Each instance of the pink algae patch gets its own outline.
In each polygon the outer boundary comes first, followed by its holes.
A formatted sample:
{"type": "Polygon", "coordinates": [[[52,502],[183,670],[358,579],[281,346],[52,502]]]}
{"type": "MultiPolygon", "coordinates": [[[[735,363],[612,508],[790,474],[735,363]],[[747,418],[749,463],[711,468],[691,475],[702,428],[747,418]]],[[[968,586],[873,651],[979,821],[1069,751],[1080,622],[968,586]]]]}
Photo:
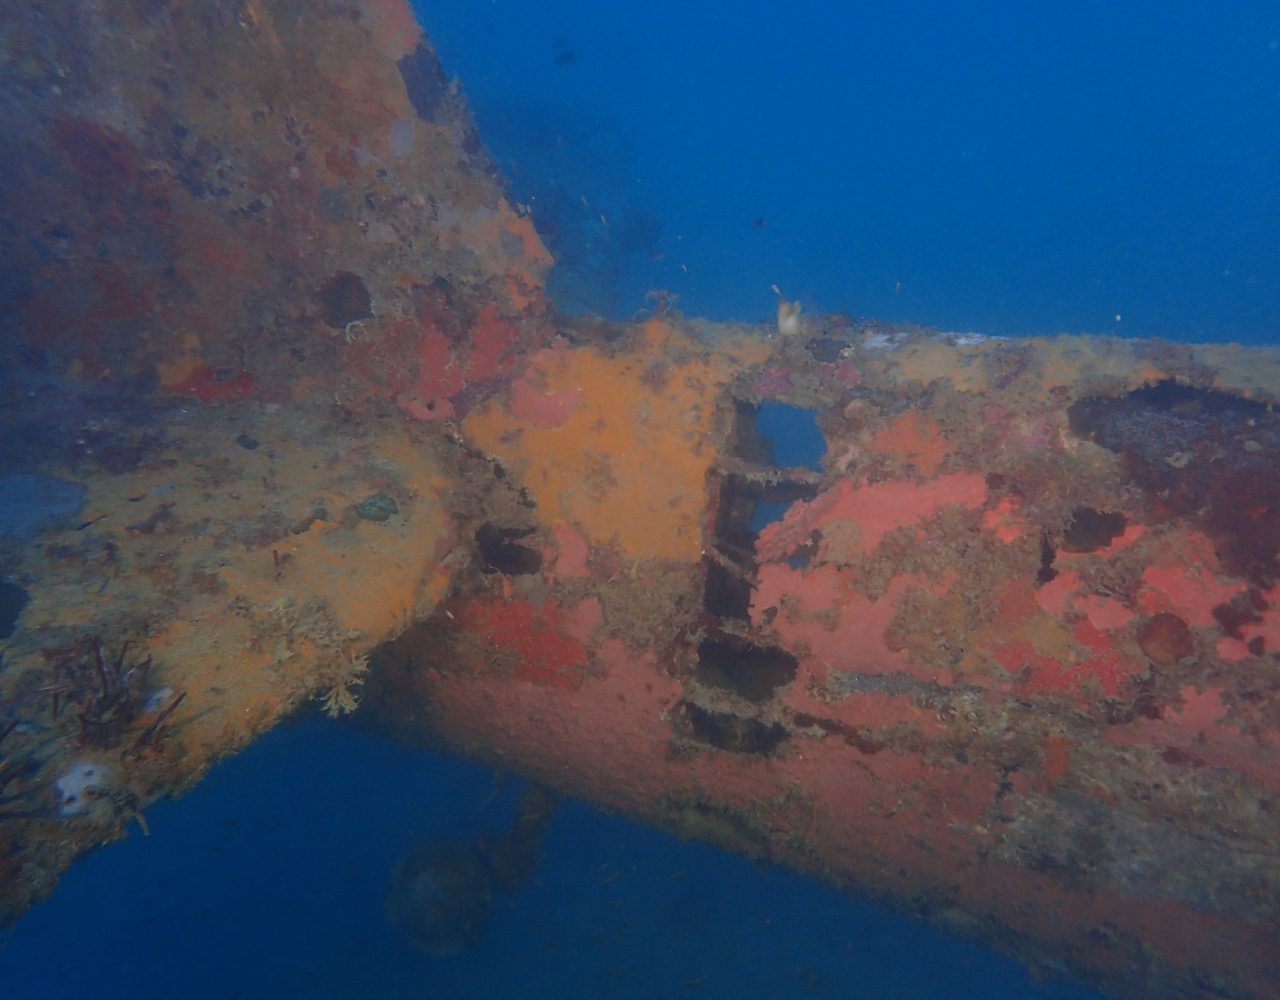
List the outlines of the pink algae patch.
{"type": "Polygon", "coordinates": [[[452,345],[445,335],[431,324],[418,341],[416,352],[419,365],[418,374],[411,391],[398,398],[397,402],[408,415],[420,420],[435,420],[446,419],[454,414],[454,407],[449,398],[464,389],[465,379],[461,366],[454,361],[452,345]]]}
{"type": "Polygon", "coordinates": [[[566,609],[564,615],[564,630],[585,645],[589,645],[595,630],[603,620],[603,608],[598,599],[594,597],[588,597],[566,609]]]}
{"type": "Polygon", "coordinates": [[[1077,609],[1083,611],[1089,623],[1095,628],[1101,631],[1109,631],[1124,627],[1133,618],[1133,613],[1121,602],[1114,599],[1092,594],[1088,594],[1080,597],[1076,602],[1077,609]]]}
{"type": "Polygon", "coordinates": [[[1139,611],[1145,614],[1168,612],[1176,614],[1191,626],[1214,627],[1217,623],[1212,612],[1216,606],[1230,601],[1245,589],[1245,584],[1220,577],[1221,566],[1212,542],[1200,532],[1188,529],[1174,532],[1160,539],[1160,550],[1154,554],[1151,564],[1143,572],[1136,603],[1139,611]]]}
{"type": "Polygon", "coordinates": [[[1212,610],[1219,604],[1227,603],[1244,589],[1244,584],[1221,581],[1214,572],[1201,566],[1177,564],[1161,566],[1147,566],[1142,575],[1142,583],[1137,602],[1140,610],[1149,614],[1167,611],[1177,614],[1191,625],[1205,627],[1217,625],[1212,610]]]}
{"type": "Polygon", "coordinates": [[[1096,630],[1107,631],[1121,628],[1132,619],[1134,613],[1121,602],[1114,599],[1088,593],[1079,593],[1081,582],[1080,574],[1074,570],[1063,570],[1055,578],[1036,590],[1035,599],[1038,606],[1046,612],[1060,618],[1070,612],[1081,614],[1096,630]]]}
{"type": "Polygon", "coordinates": [[[398,60],[414,51],[420,36],[420,29],[411,6],[397,0],[368,0],[366,24],[370,25],[375,43],[380,50],[393,60],[398,60]]]}
{"type": "Polygon", "coordinates": [[[979,507],[985,500],[987,493],[984,478],[973,474],[953,474],[920,483],[905,479],[860,486],[845,478],[810,501],[793,504],[782,520],[764,527],[757,543],[757,552],[763,561],[783,559],[810,540],[811,533],[837,521],[853,521],[859,529],[859,542],[863,553],[870,553],[890,530],[918,523],[948,505],[979,507]]]}
{"type": "Polygon", "coordinates": [[[947,457],[951,449],[938,423],[930,418],[913,411],[906,411],[876,433],[871,443],[871,449],[911,463],[923,476],[930,477],[935,475],[941,462],[947,457]]]}
{"type": "Polygon", "coordinates": [[[1215,650],[1218,656],[1225,662],[1235,663],[1252,658],[1253,655],[1244,641],[1223,635],[1216,643],[1215,650]]]}
{"type": "Polygon", "coordinates": [[[496,307],[489,305],[480,311],[468,332],[467,339],[469,347],[466,372],[468,381],[479,382],[492,379],[509,373],[514,367],[519,329],[515,323],[498,315],[496,307]]]}
{"type": "Polygon", "coordinates": [[[538,390],[524,376],[513,383],[507,409],[512,415],[538,428],[555,429],[563,427],[569,420],[582,398],[582,391],[576,387],[548,394],[538,390]]]}
{"type": "Polygon", "coordinates": [[[1202,692],[1188,686],[1179,692],[1184,705],[1179,709],[1169,709],[1166,728],[1181,735],[1188,743],[1199,738],[1215,727],[1217,722],[1225,716],[1227,710],[1221,696],[1221,689],[1211,687],[1202,692]]]}
{"type": "Polygon", "coordinates": [[[757,379],[753,387],[754,391],[764,396],[779,395],[790,392],[793,388],[789,371],[785,368],[776,366],[765,369],[757,379]]]}
{"type": "Polygon", "coordinates": [[[1027,521],[1021,514],[1019,504],[1011,498],[1005,496],[991,509],[985,512],[983,518],[983,527],[994,534],[1002,543],[1008,544],[1021,538],[1026,534],[1028,527],[1027,521]]]}
{"type": "Polygon", "coordinates": [[[949,685],[951,673],[917,665],[905,653],[889,648],[884,636],[897,611],[901,596],[920,585],[936,591],[946,591],[926,579],[903,575],[894,579],[883,597],[873,600],[849,587],[847,574],[831,566],[800,570],[772,562],[759,567],[757,588],[753,593],[750,613],[753,624],[771,629],[786,649],[807,649],[806,667],[813,679],[822,684],[830,670],[864,674],[881,674],[901,671],[949,685]],[[769,608],[779,609],[767,624],[769,608]]]}
{"type": "Polygon", "coordinates": [[[1147,673],[1147,665],[1126,655],[1116,648],[1110,634],[1096,627],[1087,620],[1078,623],[1073,630],[1073,637],[1092,654],[1072,672],[1078,681],[1077,688],[1089,679],[1095,681],[1106,696],[1115,696],[1125,689],[1132,678],[1147,673]]]}
{"type": "Polygon", "coordinates": [[[859,371],[853,363],[848,361],[843,361],[836,367],[836,381],[840,384],[847,387],[853,387],[857,385],[861,382],[861,376],[859,371]]]}
{"type": "Polygon", "coordinates": [[[560,577],[583,577],[591,574],[587,564],[590,553],[589,544],[579,531],[566,521],[555,521],[549,526],[554,543],[554,549],[547,554],[547,560],[552,566],[553,575],[560,577]]]}
{"type": "Polygon", "coordinates": [[[1063,571],[1052,580],[1040,587],[1035,594],[1035,601],[1041,609],[1055,616],[1061,616],[1069,610],[1072,596],[1080,585],[1080,575],[1074,571],[1063,571]]]}

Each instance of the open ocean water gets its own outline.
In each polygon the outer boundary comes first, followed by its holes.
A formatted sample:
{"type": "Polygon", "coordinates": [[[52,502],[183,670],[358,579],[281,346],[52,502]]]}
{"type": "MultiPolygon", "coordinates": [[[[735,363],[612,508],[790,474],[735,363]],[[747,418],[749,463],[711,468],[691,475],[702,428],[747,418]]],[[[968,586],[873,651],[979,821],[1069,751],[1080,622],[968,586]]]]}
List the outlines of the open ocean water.
{"type": "Polygon", "coordinates": [[[565,265],[557,288],[566,302],[627,317],[651,288],[673,291],[685,313],[721,319],[766,319],[773,313],[772,283],[813,313],[832,311],[1000,335],[1067,331],[1272,343],[1280,328],[1280,5],[1250,0],[1217,3],[1089,0],[1062,6],[995,0],[836,4],[815,0],[691,4],[665,0],[637,4],[492,0],[417,0],[420,17],[472,101],[480,132],[565,265]]]}
{"type": "MultiPolygon", "coordinates": [[[[459,75],[488,146],[560,261],[552,286],[563,308],[627,318],[646,308],[648,291],[667,290],[686,314],[757,322],[773,315],[773,283],[806,308],[1002,335],[1065,331],[1275,344],[1280,338],[1280,8],[1273,2],[894,3],[587,3],[580,0],[419,0],[416,7],[449,72],[459,75]]],[[[511,820],[520,784],[479,767],[399,746],[354,728],[311,718],[278,729],[215,771],[187,797],[149,809],[150,837],[135,832],[84,860],[7,935],[0,950],[0,995],[6,998],[547,997],[1072,998],[1096,995],[1072,983],[1035,981],[1014,961],[794,875],[661,834],[569,801],[552,818],[533,884],[501,902],[484,937],[460,954],[438,958],[413,949],[388,922],[382,905],[396,860],[422,839],[500,830],[511,820]]]]}

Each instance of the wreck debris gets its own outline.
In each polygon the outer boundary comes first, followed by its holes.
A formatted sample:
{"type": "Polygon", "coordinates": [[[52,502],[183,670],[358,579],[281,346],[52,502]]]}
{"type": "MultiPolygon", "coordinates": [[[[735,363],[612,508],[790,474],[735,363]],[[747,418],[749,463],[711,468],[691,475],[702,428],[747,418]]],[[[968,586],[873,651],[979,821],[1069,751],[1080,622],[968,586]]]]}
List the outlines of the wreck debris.
{"type": "Polygon", "coordinates": [[[541,839],[559,801],[552,791],[532,783],[522,791],[515,818],[508,829],[470,841],[459,838],[436,838],[416,847],[398,865],[384,904],[392,924],[415,946],[435,956],[454,954],[475,943],[485,933],[500,894],[511,895],[521,890],[536,870],[541,839]]]}
{"type": "MultiPolygon", "coordinates": [[[[1076,403],[1206,371],[1216,348],[1197,348],[1177,375],[1153,370],[1145,343],[1093,340],[1084,356],[1073,341],[955,343],[922,330],[897,333],[892,347],[853,342],[824,363],[790,340],[748,360],[729,336],[714,342],[724,379],[697,371],[716,399],[699,446],[712,454],[694,507],[652,504],[652,486],[632,490],[615,471],[637,446],[621,429],[645,420],[644,449],[657,456],[689,446],[688,422],[647,423],[680,381],[687,327],[610,336],[610,365],[651,365],[650,344],[664,345],[668,378],[634,385],[577,378],[548,457],[537,419],[513,393],[493,400],[462,426],[496,453],[531,498],[533,526],[555,537],[571,523],[586,575],[504,574],[500,597],[459,595],[445,620],[410,630],[387,650],[394,668],[371,679],[371,712],[389,723],[426,713],[440,739],[502,761],[521,760],[532,775],[665,826],[710,836],[895,899],[905,886],[965,904],[1019,931],[1021,953],[1034,956],[1033,938],[1104,982],[1125,983],[1128,952],[1098,952],[1097,926],[1143,941],[1171,992],[1190,990],[1190,968],[1212,968],[1222,993],[1260,996],[1273,971],[1250,960],[1271,938],[1278,914],[1255,889],[1280,877],[1268,853],[1280,727],[1263,676],[1274,655],[1274,608],[1263,563],[1237,559],[1237,542],[1200,502],[1170,505],[1167,477],[1157,494],[1136,480],[1128,450],[1103,448],[1076,403]],[[768,448],[756,419],[764,402],[817,413],[823,445],[818,461],[768,448]],[[633,521],[701,534],[698,552],[673,549],[628,561],[633,521]],[[607,475],[578,477],[572,493],[553,465],[558,455],[586,454],[607,475]],[[1157,929],[1146,918],[1153,898],[1174,917],[1157,929]],[[1096,381],[1084,367],[1106,366],[1112,381],[1096,381]],[[703,817],[732,814],[733,824],[711,825],[703,817]],[[787,789],[805,790],[803,810],[787,789]]],[[[1179,442],[1210,440],[1223,469],[1244,468],[1267,440],[1270,416],[1248,404],[1249,435],[1219,434],[1215,408],[1180,408],[1179,442]]],[[[1256,514],[1237,518],[1239,532],[1266,532],[1270,496],[1259,479],[1256,514]]],[[[599,345],[581,345],[582,359],[556,357],[556,370],[594,370],[599,345]]],[[[1218,393],[1231,377],[1214,368],[1218,393]]]]}

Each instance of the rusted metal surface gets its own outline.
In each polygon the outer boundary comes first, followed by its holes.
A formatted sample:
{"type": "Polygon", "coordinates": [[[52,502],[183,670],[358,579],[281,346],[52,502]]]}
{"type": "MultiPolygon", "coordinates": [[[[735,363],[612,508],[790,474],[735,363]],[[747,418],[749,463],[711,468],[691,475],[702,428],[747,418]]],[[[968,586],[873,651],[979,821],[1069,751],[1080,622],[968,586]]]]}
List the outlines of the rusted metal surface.
{"type": "Polygon", "coordinates": [[[507,486],[525,500],[489,530],[509,540],[435,617],[386,649],[377,708],[389,717],[426,715],[445,742],[670,828],[800,867],[877,894],[1104,984],[1163,995],[1269,995],[1276,988],[1278,704],[1280,421],[1275,412],[1276,354],[1080,338],[1004,341],[848,324],[840,319],[811,323],[800,337],[733,341],[730,331],[702,329],[703,342],[655,320],[613,348],[581,346],[535,356],[519,381],[463,421],[462,433],[501,464],[507,486]],[[780,418],[822,461],[799,469],[777,461],[765,431],[780,418]]]}

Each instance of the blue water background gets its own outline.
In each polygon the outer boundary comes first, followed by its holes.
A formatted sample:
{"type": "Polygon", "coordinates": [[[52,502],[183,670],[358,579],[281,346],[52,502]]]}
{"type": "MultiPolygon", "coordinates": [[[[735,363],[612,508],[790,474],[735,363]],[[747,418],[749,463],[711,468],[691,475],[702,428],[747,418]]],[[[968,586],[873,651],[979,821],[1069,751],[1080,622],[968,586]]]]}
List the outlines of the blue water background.
{"type": "Polygon", "coordinates": [[[569,268],[553,281],[563,303],[619,316],[633,315],[650,289],[670,289],[688,314],[745,321],[771,316],[773,282],[807,308],[996,334],[1081,331],[1270,344],[1280,338],[1280,6],[1255,0],[1034,3],[983,0],[967,3],[689,2],[589,3],[582,0],[418,0],[417,8],[448,69],[464,82],[485,141],[569,268]]]}

